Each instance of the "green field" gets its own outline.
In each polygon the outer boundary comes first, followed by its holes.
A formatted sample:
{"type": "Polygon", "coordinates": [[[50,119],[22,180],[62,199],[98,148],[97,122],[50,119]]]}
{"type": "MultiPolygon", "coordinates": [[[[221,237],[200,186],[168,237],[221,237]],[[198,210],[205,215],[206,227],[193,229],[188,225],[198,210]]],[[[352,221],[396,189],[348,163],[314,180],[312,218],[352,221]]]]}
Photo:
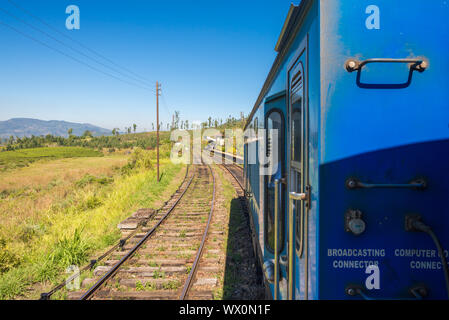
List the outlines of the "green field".
{"type": "MultiPolygon", "coordinates": [[[[48,290],[66,277],[64,271],[68,265],[82,266],[119,240],[121,235],[117,224],[139,208],[159,208],[179,186],[185,174],[185,167],[171,163],[169,158],[170,145],[161,145],[161,181],[157,182],[155,165],[156,151],[152,150],[148,151],[137,148],[130,154],[126,152],[114,152],[105,156],[89,149],[72,147],[27,149],[11,152],[0,152],[1,159],[7,163],[16,163],[23,160],[51,159],[48,161],[37,161],[24,168],[7,170],[0,173],[0,299],[37,299],[40,293],[48,290]]],[[[63,298],[65,293],[61,292],[56,298],[63,298]]]]}
{"type": "Polygon", "coordinates": [[[66,158],[91,157],[100,157],[104,155],[101,152],[86,148],[78,147],[46,147],[44,148],[24,149],[13,151],[8,151],[0,152],[0,170],[12,169],[26,166],[33,162],[44,159],[52,159],[50,160],[66,158]]]}

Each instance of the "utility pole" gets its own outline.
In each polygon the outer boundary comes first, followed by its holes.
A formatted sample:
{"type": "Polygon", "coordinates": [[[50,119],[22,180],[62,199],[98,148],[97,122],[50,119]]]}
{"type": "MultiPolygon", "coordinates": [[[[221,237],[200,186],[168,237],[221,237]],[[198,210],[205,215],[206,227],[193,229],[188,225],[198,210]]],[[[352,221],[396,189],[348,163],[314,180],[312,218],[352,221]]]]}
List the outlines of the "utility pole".
{"type": "Polygon", "coordinates": [[[158,183],[160,179],[159,172],[159,98],[160,86],[158,82],[156,82],[156,99],[157,125],[157,181],[158,183]]]}

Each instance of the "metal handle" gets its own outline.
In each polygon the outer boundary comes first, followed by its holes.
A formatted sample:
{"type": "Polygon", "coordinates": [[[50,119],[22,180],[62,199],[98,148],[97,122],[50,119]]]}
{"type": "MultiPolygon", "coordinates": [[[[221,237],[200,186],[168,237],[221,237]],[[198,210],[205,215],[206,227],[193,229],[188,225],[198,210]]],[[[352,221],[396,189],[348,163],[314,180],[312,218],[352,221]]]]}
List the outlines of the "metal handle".
{"type": "Polygon", "coordinates": [[[357,77],[356,82],[359,87],[369,89],[400,89],[407,88],[411,83],[414,70],[423,73],[428,67],[428,62],[422,59],[402,59],[380,58],[374,59],[368,59],[363,61],[359,61],[354,59],[350,59],[346,61],[345,66],[346,70],[350,73],[357,71],[357,77]],[[370,63],[409,63],[409,73],[407,81],[403,83],[393,84],[377,84],[361,83],[361,75],[363,67],[370,63]]]}
{"type": "MultiPolygon", "coordinates": [[[[359,286],[349,285],[345,290],[346,294],[353,297],[359,295],[362,299],[367,300],[379,300],[381,299],[376,299],[371,297],[364,293],[364,291],[359,286]]],[[[409,291],[414,297],[415,298],[411,298],[401,299],[402,300],[422,300],[428,295],[428,291],[427,288],[421,286],[417,286],[410,289],[409,291]]]]}
{"type": "MultiPolygon", "coordinates": [[[[294,246],[295,248],[294,241],[294,220],[293,201],[303,201],[307,199],[307,194],[303,193],[289,192],[289,231],[288,262],[288,288],[287,297],[289,300],[293,299],[293,275],[294,267],[293,269],[294,259],[294,246]]],[[[302,232],[302,222],[303,218],[302,216],[303,212],[301,209],[301,215],[300,220],[301,226],[300,247],[301,252],[302,250],[303,243],[302,232]]]]}
{"type": "Polygon", "coordinates": [[[364,66],[370,63],[410,63],[410,69],[422,72],[426,70],[428,66],[428,63],[422,59],[403,59],[381,58],[376,58],[372,59],[368,59],[360,62],[360,61],[352,59],[346,60],[345,67],[348,72],[360,71],[364,66]]]}
{"type": "Polygon", "coordinates": [[[362,188],[366,189],[375,188],[394,188],[417,189],[424,189],[428,186],[427,185],[426,181],[422,180],[423,179],[411,181],[410,183],[404,184],[375,184],[365,183],[358,180],[354,178],[351,178],[346,181],[346,187],[349,189],[357,189],[362,188]]]}

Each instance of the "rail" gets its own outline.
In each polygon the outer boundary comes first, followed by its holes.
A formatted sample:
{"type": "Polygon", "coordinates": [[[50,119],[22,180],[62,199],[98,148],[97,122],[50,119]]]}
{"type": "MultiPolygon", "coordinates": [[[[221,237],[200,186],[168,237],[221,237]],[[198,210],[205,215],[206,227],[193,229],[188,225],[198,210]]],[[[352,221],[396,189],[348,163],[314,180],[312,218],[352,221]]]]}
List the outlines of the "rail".
{"type": "Polygon", "coordinates": [[[210,225],[212,218],[214,208],[215,196],[216,189],[215,186],[215,177],[213,173],[212,168],[208,166],[213,179],[213,193],[210,211],[206,227],[202,238],[201,243],[192,267],[190,271],[189,275],[183,288],[180,298],[180,300],[185,300],[192,286],[198,267],[203,251],[204,246],[206,241],[210,225]]]}
{"type": "MultiPolygon", "coordinates": [[[[49,291],[40,294],[40,300],[50,300],[51,296],[66,286],[67,283],[69,283],[78,277],[80,277],[81,273],[88,270],[92,270],[96,264],[100,262],[110,255],[119,248],[123,246],[126,242],[134,236],[141,230],[142,226],[140,226],[137,228],[127,236],[119,241],[117,244],[112,247],[102,255],[95,259],[90,260],[90,263],[81,268],[80,270],[68,278],[64,281],[60,283],[49,291]]],[[[187,168],[183,181],[181,184],[181,187],[186,182],[190,168],[190,164],[187,168]]],[[[148,220],[152,219],[155,215],[153,214],[148,220]]],[[[190,183],[191,179],[188,185],[185,190],[187,190],[190,183]]],[[[184,193],[180,196],[182,197],[184,193]]]]}
{"type": "Polygon", "coordinates": [[[133,255],[146,241],[156,230],[175,208],[183,197],[189,188],[195,176],[195,172],[190,179],[186,187],[183,191],[181,195],[175,202],[167,212],[156,224],[152,229],[148,231],[142,239],[123,257],[90,288],[83,294],[80,300],[86,300],[92,297],[98,289],[102,287],[102,285],[114,275],[126,261],[130,259],[133,255]]]}

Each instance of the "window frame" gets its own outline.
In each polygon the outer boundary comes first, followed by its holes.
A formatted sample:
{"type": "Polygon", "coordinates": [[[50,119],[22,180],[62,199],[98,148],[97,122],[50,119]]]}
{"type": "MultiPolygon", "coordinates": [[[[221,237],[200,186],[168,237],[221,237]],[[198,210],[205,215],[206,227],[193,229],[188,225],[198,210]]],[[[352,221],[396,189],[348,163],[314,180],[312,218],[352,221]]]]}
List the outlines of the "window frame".
{"type": "MultiPolygon", "coordinates": [[[[285,161],[286,163],[285,154],[285,118],[283,110],[279,108],[272,108],[265,116],[264,122],[266,131],[266,139],[268,134],[268,120],[271,115],[276,112],[280,115],[281,123],[281,134],[280,139],[282,142],[280,147],[279,152],[281,156],[281,173],[285,176],[285,161]]],[[[279,227],[280,231],[279,238],[279,254],[284,250],[285,242],[285,208],[286,210],[285,202],[285,198],[286,186],[280,182],[281,196],[279,200],[281,202],[281,206],[279,214],[279,218],[280,222],[279,227]]],[[[271,248],[268,239],[268,182],[269,176],[265,174],[264,179],[264,203],[265,201],[264,210],[264,237],[265,247],[268,252],[274,254],[274,248],[271,248]]],[[[269,146],[266,144],[266,148],[269,146]]],[[[265,153],[268,151],[265,149],[265,153]]],[[[274,222],[273,225],[274,228],[274,222]]]]}

